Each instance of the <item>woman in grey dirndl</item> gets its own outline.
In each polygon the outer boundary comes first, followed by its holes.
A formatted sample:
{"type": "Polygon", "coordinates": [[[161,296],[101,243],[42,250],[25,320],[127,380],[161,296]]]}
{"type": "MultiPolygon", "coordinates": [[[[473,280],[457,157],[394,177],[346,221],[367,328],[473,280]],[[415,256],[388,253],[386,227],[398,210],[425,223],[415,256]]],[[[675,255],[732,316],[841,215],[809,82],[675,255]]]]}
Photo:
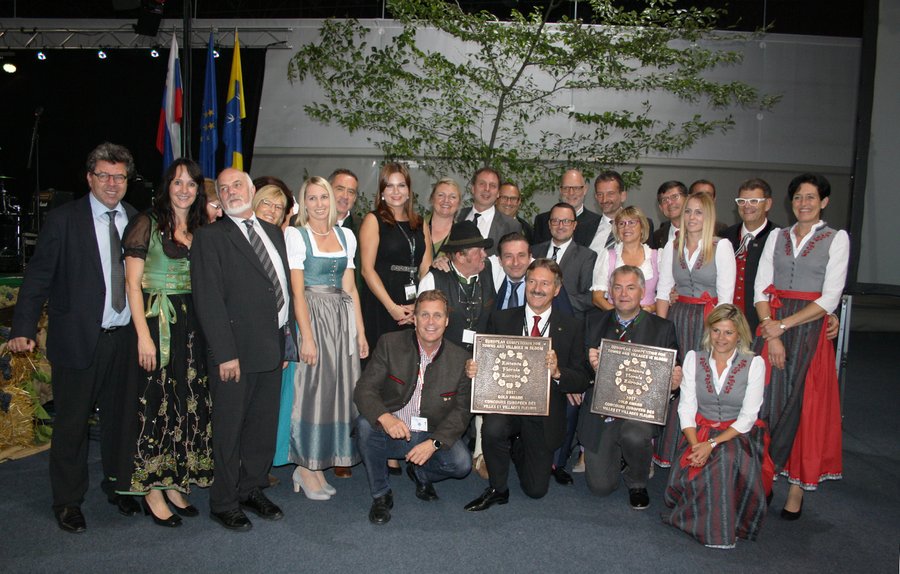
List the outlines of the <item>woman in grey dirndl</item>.
{"type": "Polygon", "coordinates": [[[288,246],[295,311],[299,328],[300,361],[297,365],[294,383],[295,393],[291,421],[290,460],[298,465],[293,476],[295,493],[302,489],[307,498],[325,501],[337,492],[326,481],[322,470],[336,466],[353,466],[361,460],[350,435],[351,426],[357,414],[352,399],[354,385],[360,375],[360,360],[369,354],[365,336],[353,269],[356,240],[351,231],[336,226],[335,199],[330,185],[324,178],[312,177],[305,181],[299,193],[298,233],[292,233],[288,246]]]}

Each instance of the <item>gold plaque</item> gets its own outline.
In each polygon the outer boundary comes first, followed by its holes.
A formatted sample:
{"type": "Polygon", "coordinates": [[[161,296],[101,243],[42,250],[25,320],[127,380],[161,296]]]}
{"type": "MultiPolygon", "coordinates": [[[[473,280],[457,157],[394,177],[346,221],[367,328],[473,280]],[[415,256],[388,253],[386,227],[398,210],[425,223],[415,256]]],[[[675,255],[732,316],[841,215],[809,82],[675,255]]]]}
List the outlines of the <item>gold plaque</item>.
{"type": "Polygon", "coordinates": [[[472,384],[471,413],[547,416],[549,412],[550,373],[546,366],[546,354],[551,348],[551,340],[547,337],[529,337],[476,334],[473,357],[479,368],[472,384]]]}

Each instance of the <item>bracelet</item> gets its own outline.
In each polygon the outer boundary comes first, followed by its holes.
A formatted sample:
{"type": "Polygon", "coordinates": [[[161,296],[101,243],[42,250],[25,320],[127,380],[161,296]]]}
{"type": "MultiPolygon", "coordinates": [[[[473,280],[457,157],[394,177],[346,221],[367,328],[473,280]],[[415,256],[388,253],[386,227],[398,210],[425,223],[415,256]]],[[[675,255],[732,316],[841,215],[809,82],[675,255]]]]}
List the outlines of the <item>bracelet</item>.
{"type": "Polygon", "coordinates": [[[786,331],[788,328],[784,323],[780,323],[779,326],[782,331],[786,331]]]}
{"type": "Polygon", "coordinates": [[[717,445],[717,441],[714,439],[710,438],[707,442],[709,443],[712,449],[714,449],[717,445]]]}
{"type": "Polygon", "coordinates": [[[767,317],[760,318],[759,321],[761,323],[771,320],[771,316],[765,316],[767,317]]]}

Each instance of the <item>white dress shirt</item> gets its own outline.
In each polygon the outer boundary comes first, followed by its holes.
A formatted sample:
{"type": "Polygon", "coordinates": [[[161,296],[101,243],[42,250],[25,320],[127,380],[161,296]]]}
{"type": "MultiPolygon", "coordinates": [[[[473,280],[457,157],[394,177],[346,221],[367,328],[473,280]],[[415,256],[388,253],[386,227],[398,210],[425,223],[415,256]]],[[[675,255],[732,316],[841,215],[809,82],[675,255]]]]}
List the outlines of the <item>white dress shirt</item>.
{"type": "Polygon", "coordinates": [[[243,222],[247,219],[253,220],[253,228],[262,241],[271,260],[280,284],[282,290],[285,303],[282,307],[279,312],[278,318],[280,327],[287,324],[290,314],[290,295],[287,285],[287,275],[278,252],[265,230],[261,226],[255,214],[247,218],[238,217],[227,215],[236,225],[249,244],[249,237],[247,227],[243,222]]]}
{"type": "MultiPolygon", "coordinates": [[[[126,291],[126,304],[122,312],[117,312],[112,308],[111,267],[111,261],[108,211],[117,211],[116,224],[121,239],[124,235],[124,231],[128,223],[128,215],[120,201],[115,208],[111,209],[101,203],[93,194],[89,194],[89,198],[100,257],[105,286],[104,310],[100,326],[105,329],[127,325],[131,320],[131,313],[126,291]]],[[[121,258],[116,264],[122,265],[121,258]]]]}

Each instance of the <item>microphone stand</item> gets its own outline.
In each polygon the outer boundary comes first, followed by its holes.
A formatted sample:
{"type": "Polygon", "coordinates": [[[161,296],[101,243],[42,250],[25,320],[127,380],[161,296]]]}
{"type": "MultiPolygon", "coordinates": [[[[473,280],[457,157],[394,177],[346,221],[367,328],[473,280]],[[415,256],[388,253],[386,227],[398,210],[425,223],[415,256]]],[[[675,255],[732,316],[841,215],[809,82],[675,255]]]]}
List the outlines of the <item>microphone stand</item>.
{"type": "Polygon", "coordinates": [[[24,268],[26,261],[26,251],[25,246],[28,245],[30,239],[32,243],[32,249],[36,245],[37,237],[41,227],[40,216],[40,191],[39,168],[39,127],[41,116],[44,111],[43,106],[39,106],[35,109],[34,116],[34,123],[31,138],[27,166],[26,170],[31,170],[34,164],[34,175],[35,185],[31,204],[31,224],[29,229],[31,237],[22,241],[22,259],[24,268]]]}

